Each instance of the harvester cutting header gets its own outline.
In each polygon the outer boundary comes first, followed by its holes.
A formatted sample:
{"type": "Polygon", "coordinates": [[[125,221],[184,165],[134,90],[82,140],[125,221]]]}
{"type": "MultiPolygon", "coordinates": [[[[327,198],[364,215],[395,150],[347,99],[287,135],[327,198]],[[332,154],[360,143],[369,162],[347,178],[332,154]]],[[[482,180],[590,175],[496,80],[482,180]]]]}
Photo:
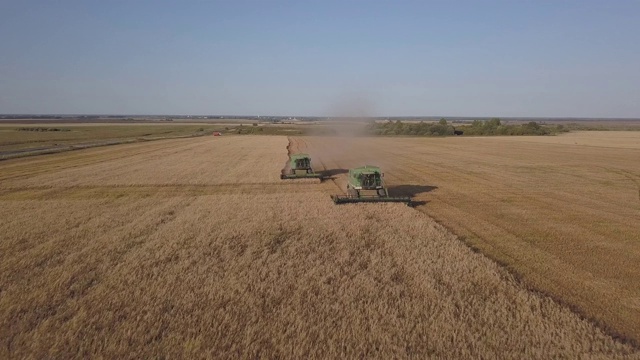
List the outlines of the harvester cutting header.
{"type": "Polygon", "coordinates": [[[335,204],[369,202],[401,202],[411,204],[411,197],[395,197],[389,196],[388,191],[383,179],[383,174],[378,166],[365,165],[365,166],[352,169],[349,170],[347,186],[347,195],[333,195],[331,196],[335,204]]]}
{"type": "Polygon", "coordinates": [[[323,178],[322,174],[314,172],[311,164],[311,160],[308,154],[299,153],[297,154],[291,154],[285,168],[282,172],[280,178],[283,179],[290,179],[313,178],[317,178],[321,180],[323,178]]]}

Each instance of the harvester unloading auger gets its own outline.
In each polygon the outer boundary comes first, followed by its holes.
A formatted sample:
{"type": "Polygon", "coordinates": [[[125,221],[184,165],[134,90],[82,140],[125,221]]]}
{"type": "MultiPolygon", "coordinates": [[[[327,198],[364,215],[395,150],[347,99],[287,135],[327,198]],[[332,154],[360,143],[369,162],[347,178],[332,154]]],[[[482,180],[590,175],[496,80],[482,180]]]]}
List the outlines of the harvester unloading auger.
{"type": "Polygon", "coordinates": [[[331,196],[335,204],[370,202],[401,202],[411,204],[411,197],[395,197],[389,196],[386,186],[383,179],[383,174],[379,167],[367,165],[366,166],[350,169],[348,174],[347,191],[347,195],[333,195],[331,196]]]}
{"type": "Polygon", "coordinates": [[[298,154],[291,154],[285,170],[282,171],[280,178],[283,179],[292,179],[313,178],[317,178],[321,180],[323,178],[322,174],[314,172],[311,165],[311,160],[309,155],[300,153],[298,154]]]}

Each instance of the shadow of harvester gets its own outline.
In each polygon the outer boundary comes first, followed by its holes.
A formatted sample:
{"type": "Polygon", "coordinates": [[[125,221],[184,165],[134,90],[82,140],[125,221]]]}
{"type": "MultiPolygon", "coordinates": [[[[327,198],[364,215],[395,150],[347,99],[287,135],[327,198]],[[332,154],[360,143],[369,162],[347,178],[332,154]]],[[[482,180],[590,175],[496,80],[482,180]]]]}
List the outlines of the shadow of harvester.
{"type": "MultiPolygon", "coordinates": [[[[399,197],[403,196],[407,196],[413,198],[419,195],[436,190],[438,187],[434,186],[422,185],[398,185],[396,186],[389,186],[388,188],[389,196],[399,197]]],[[[428,201],[419,201],[411,200],[411,206],[425,205],[428,201]]]]}
{"type": "Polygon", "coordinates": [[[328,169],[320,172],[326,177],[333,177],[337,175],[344,174],[349,172],[349,170],[347,169],[337,168],[339,169],[328,169]]]}
{"type": "Polygon", "coordinates": [[[430,192],[439,188],[435,186],[419,185],[398,185],[396,186],[389,186],[388,190],[390,196],[408,196],[413,197],[425,193],[430,192]]]}

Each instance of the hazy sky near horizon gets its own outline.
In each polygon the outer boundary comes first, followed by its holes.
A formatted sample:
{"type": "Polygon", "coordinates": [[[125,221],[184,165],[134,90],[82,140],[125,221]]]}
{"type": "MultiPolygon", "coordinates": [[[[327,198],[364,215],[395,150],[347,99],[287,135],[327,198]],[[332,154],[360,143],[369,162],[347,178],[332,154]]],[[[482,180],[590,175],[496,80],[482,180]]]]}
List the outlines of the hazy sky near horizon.
{"type": "Polygon", "coordinates": [[[61,0],[0,1],[0,113],[117,114],[342,115],[402,116],[406,115],[584,117],[640,117],[640,0],[617,1],[514,1],[266,1],[61,0]]]}

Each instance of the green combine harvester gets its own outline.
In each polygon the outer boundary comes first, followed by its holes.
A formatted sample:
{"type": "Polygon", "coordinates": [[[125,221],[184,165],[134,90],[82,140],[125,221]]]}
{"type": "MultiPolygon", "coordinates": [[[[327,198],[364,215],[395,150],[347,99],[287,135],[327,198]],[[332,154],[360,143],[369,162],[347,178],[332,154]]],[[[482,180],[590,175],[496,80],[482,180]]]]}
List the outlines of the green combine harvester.
{"type": "Polygon", "coordinates": [[[291,154],[287,165],[280,175],[281,179],[294,179],[313,178],[317,178],[322,180],[323,176],[319,173],[315,173],[312,168],[310,156],[307,154],[298,153],[300,154],[291,154]]]}
{"type": "Polygon", "coordinates": [[[349,170],[347,186],[347,195],[331,195],[335,204],[370,202],[402,202],[411,205],[411,197],[393,197],[389,196],[388,191],[383,180],[383,174],[379,167],[367,165],[366,166],[355,168],[349,170]]]}

